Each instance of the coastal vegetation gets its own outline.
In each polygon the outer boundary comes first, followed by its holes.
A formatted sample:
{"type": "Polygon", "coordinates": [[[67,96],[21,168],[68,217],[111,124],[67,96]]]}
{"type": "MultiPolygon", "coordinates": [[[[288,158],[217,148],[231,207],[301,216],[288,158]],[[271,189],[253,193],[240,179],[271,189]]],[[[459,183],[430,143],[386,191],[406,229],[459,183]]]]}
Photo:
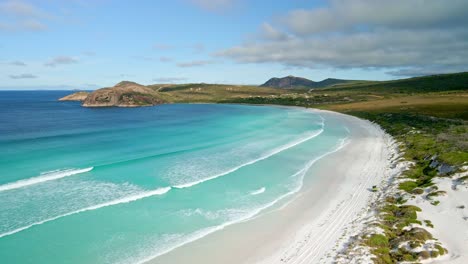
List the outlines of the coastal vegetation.
{"type": "MultiPolygon", "coordinates": [[[[357,242],[370,248],[375,263],[414,262],[446,254],[447,250],[427,231],[434,227],[429,219],[418,219],[420,208],[407,203],[416,196],[422,197],[435,206],[440,204],[439,197],[448,194],[443,190],[439,190],[433,180],[438,177],[451,177],[456,173],[461,171],[468,161],[468,72],[452,74],[438,75],[383,82],[344,82],[323,88],[312,89],[308,88],[285,89],[244,85],[190,84],[173,85],[169,84],[142,86],[137,87],[145,91],[127,91],[120,93],[118,101],[133,106],[152,105],[156,102],[179,103],[226,103],[269,104],[318,108],[340,112],[366,119],[377,124],[399,142],[401,156],[411,166],[394,180],[397,187],[394,192],[385,193],[382,203],[376,208],[376,231],[361,234],[357,242]]],[[[468,184],[468,175],[455,180],[457,184],[468,184]]],[[[383,192],[381,188],[373,185],[369,190],[376,193],[383,192]]],[[[105,92],[105,96],[109,102],[113,100],[105,92]]]]}
{"type": "MultiPolygon", "coordinates": [[[[417,262],[424,259],[440,257],[448,252],[428,231],[435,227],[429,219],[422,221],[418,218],[419,207],[407,204],[408,200],[418,195],[422,196],[434,206],[441,204],[437,197],[447,194],[444,190],[439,190],[432,180],[436,177],[450,177],[461,170],[468,160],[468,73],[453,74],[414,78],[403,80],[343,85],[336,87],[312,90],[302,93],[291,93],[266,97],[251,97],[238,100],[227,100],[223,102],[258,104],[274,104],[310,107],[342,112],[375,122],[396,139],[400,146],[400,151],[404,160],[411,164],[407,170],[397,177],[396,182],[398,186],[397,190],[386,194],[382,205],[375,209],[377,228],[371,232],[361,234],[355,243],[367,246],[374,256],[373,263],[417,262]]],[[[466,176],[455,180],[466,185],[466,176]]],[[[370,190],[375,192],[379,191],[373,186],[370,190]]]]}

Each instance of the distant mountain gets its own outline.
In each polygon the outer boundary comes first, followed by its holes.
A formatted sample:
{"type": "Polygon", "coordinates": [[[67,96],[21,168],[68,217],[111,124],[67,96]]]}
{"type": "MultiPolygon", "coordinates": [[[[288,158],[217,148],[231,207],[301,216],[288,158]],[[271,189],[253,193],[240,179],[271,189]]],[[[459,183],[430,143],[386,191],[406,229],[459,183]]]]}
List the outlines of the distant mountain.
{"type": "Polygon", "coordinates": [[[291,88],[310,87],[315,84],[315,82],[308,79],[299,77],[291,76],[286,76],[288,77],[278,78],[273,78],[269,79],[266,83],[262,84],[261,87],[265,87],[284,88],[291,88]]]}
{"type": "Polygon", "coordinates": [[[260,86],[263,87],[268,87],[288,89],[297,88],[319,88],[326,87],[338,84],[353,82],[352,80],[333,79],[331,78],[326,79],[319,82],[316,82],[305,78],[292,76],[288,76],[281,78],[272,78],[260,86]]]}

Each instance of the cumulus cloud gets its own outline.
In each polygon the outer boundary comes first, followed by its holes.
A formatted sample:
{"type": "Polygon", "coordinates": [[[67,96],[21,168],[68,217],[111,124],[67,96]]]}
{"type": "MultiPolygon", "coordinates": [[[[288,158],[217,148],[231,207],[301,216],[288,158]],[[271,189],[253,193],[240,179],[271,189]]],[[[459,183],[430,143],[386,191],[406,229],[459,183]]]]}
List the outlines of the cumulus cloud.
{"type": "Polygon", "coordinates": [[[285,40],[289,38],[287,34],[273,27],[271,24],[267,23],[263,23],[261,27],[261,31],[262,37],[268,40],[285,40]]]}
{"type": "Polygon", "coordinates": [[[178,77],[158,77],[160,78],[155,78],[152,80],[158,82],[163,83],[170,83],[186,81],[187,79],[188,78],[178,77]]]}
{"type": "Polygon", "coordinates": [[[210,60],[196,60],[194,61],[185,62],[179,63],[176,65],[179,67],[184,67],[184,68],[188,67],[192,67],[203,66],[215,63],[214,61],[210,60]]]}
{"type": "Polygon", "coordinates": [[[189,0],[191,3],[206,11],[214,12],[223,11],[233,6],[235,0],[189,0]]]}
{"type": "Polygon", "coordinates": [[[11,75],[8,76],[12,79],[30,79],[37,78],[37,76],[32,74],[26,73],[25,74],[11,75]]]}
{"type": "Polygon", "coordinates": [[[133,56],[133,58],[138,60],[145,61],[154,61],[167,62],[171,62],[173,59],[171,57],[163,56],[158,57],[146,56],[133,56]]]}
{"type": "Polygon", "coordinates": [[[78,63],[78,60],[72,57],[66,56],[58,56],[45,63],[44,65],[50,67],[54,67],[58,65],[62,65],[73,64],[78,63]]]}
{"type": "Polygon", "coordinates": [[[358,29],[363,26],[373,28],[379,27],[398,28],[436,28],[452,26],[463,26],[462,22],[468,22],[468,3],[464,0],[451,0],[450,3],[444,1],[432,0],[425,1],[413,0],[395,0],[391,1],[379,0],[331,0],[328,7],[308,10],[295,10],[286,15],[282,21],[295,33],[303,35],[332,31],[353,30],[358,29]]]}
{"type": "Polygon", "coordinates": [[[19,31],[23,30],[28,31],[42,31],[47,29],[47,26],[44,22],[44,20],[50,19],[52,16],[38,7],[26,2],[15,0],[11,0],[0,3],[0,14],[4,21],[0,21],[0,30],[9,31],[19,31]]]}
{"type": "Polygon", "coordinates": [[[328,7],[308,10],[293,10],[278,20],[276,24],[264,23],[256,39],[246,43],[221,51],[217,55],[230,58],[242,63],[277,63],[287,66],[293,66],[315,68],[321,67],[338,68],[389,68],[389,74],[398,75],[409,75],[434,71],[445,72],[451,70],[468,70],[468,29],[465,25],[468,21],[468,1],[452,0],[450,5],[443,1],[432,0],[424,1],[398,0],[394,1],[372,0],[331,0],[328,7]]]}

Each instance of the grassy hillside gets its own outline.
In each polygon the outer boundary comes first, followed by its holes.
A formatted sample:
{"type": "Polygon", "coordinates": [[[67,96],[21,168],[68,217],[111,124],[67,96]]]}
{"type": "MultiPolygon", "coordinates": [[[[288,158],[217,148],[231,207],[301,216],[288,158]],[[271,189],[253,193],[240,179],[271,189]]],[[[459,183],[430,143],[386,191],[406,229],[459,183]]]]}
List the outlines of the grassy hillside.
{"type": "Polygon", "coordinates": [[[343,84],[339,87],[334,87],[327,89],[331,91],[341,91],[345,90],[349,92],[354,91],[365,92],[388,93],[420,93],[435,92],[459,90],[466,90],[468,85],[468,72],[464,72],[460,73],[436,75],[420,77],[398,80],[381,82],[367,83],[360,83],[343,84]]]}
{"type": "Polygon", "coordinates": [[[225,99],[219,102],[261,104],[274,104],[300,106],[326,109],[348,113],[355,111],[394,112],[409,112],[444,118],[452,118],[468,120],[468,73],[458,73],[456,74],[438,75],[383,82],[343,84],[338,87],[312,90],[307,92],[301,91],[289,92],[271,96],[256,96],[225,99]]]}
{"type": "MultiPolygon", "coordinates": [[[[157,91],[164,100],[175,103],[185,103],[189,102],[194,103],[213,103],[220,102],[224,100],[240,100],[251,97],[261,97],[278,96],[292,91],[291,90],[285,91],[287,90],[280,89],[261,87],[241,85],[233,85],[207,84],[202,83],[200,84],[163,85],[150,85],[149,87],[157,91]]],[[[294,90],[302,93],[306,90],[294,90]]]]}

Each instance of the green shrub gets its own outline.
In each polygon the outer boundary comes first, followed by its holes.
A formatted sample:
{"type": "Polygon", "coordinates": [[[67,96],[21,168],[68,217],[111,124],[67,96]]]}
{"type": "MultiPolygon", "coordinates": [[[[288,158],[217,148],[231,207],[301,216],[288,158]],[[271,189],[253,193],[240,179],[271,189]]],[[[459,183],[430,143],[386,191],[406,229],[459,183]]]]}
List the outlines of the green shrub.
{"type": "Polygon", "coordinates": [[[427,259],[431,257],[431,256],[430,252],[426,251],[422,251],[418,253],[418,257],[422,259],[427,259]]]}
{"type": "Polygon", "coordinates": [[[447,250],[440,245],[438,244],[435,245],[435,246],[439,253],[439,255],[443,255],[447,253],[447,250]]]}
{"type": "Polygon", "coordinates": [[[414,181],[406,181],[399,184],[399,189],[406,191],[406,192],[410,192],[417,187],[418,187],[418,183],[414,181]]]}
{"type": "Polygon", "coordinates": [[[424,190],[420,188],[416,188],[412,190],[411,193],[414,194],[418,194],[419,195],[424,193],[424,190]]]}
{"type": "Polygon", "coordinates": [[[367,240],[366,244],[372,247],[388,247],[389,244],[388,239],[386,236],[379,234],[372,234],[367,240]]]}
{"type": "Polygon", "coordinates": [[[424,220],[426,226],[433,228],[434,228],[434,226],[430,220],[424,220]]]}

